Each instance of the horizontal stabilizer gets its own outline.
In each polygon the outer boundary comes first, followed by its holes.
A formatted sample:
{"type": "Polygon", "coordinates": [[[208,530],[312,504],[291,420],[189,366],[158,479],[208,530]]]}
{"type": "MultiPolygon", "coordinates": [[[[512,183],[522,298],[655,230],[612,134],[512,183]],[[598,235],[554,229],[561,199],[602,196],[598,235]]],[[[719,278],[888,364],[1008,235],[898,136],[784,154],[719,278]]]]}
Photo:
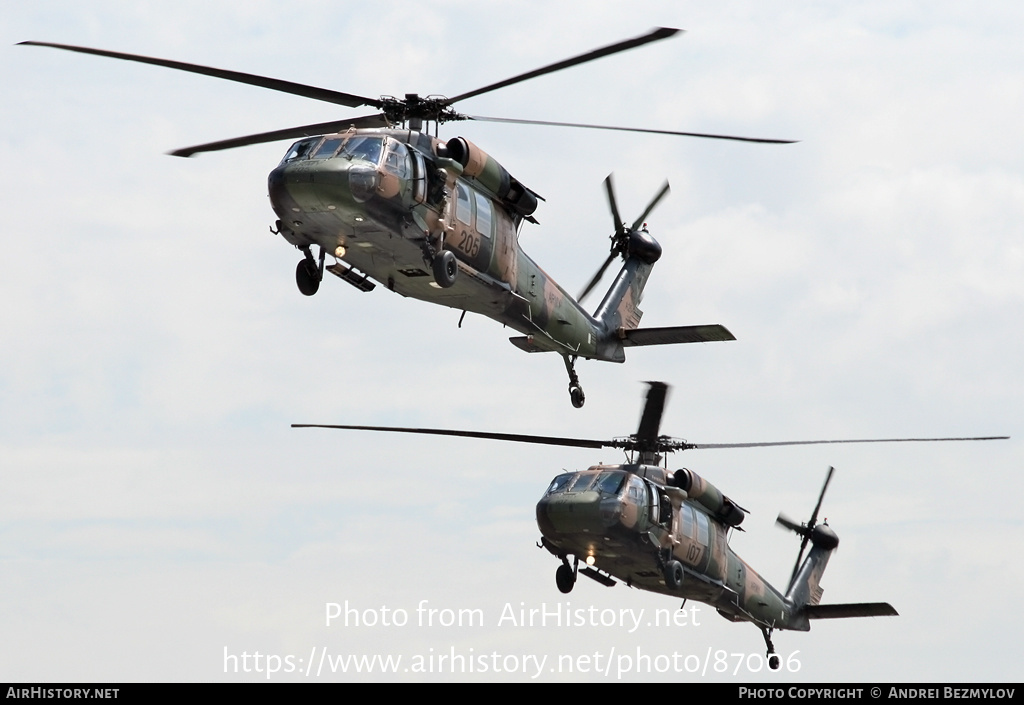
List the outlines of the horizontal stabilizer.
{"type": "Polygon", "coordinates": [[[518,336],[514,337],[510,337],[509,339],[511,343],[522,350],[532,353],[541,352],[550,352],[551,348],[542,347],[537,344],[534,336],[518,336]]]}
{"type": "Polygon", "coordinates": [[[634,329],[624,331],[623,347],[686,343],[728,341],[735,340],[731,332],[722,325],[708,325],[634,329]]]}
{"type": "Polygon", "coordinates": [[[807,605],[803,608],[804,612],[809,619],[826,619],[889,616],[898,616],[898,612],[888,603],[848,603],[844,604],[807,605]]]}

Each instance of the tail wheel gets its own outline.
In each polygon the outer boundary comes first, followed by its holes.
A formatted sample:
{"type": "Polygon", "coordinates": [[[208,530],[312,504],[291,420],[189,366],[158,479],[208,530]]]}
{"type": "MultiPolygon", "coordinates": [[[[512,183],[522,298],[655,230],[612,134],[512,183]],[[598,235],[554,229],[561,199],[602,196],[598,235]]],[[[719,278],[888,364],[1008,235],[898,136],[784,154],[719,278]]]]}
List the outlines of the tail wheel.
{"type": "Polygon", "coordinates": [[[583,408],[585,401],[585,395],[581,387],[577,386],[574,386],[569,389],[572,405],[576,408],[583,408]]]}

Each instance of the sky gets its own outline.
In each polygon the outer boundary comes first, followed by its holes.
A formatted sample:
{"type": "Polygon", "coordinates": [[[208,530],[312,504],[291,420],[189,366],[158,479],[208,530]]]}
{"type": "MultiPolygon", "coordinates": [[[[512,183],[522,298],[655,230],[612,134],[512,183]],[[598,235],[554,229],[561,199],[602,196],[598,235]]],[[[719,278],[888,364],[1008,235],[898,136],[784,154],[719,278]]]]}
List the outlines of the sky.
{"type": "Polygon", "coordinates": [[[541,3],[400,2],[5,2],[1,16],[0,229],[0,681],[559,681],[808,682],[1003,681],[1019,679],[1024,389],[1024,133],[1023,11],[1018,3],[748,2],[541,3]],[[165,152],[202,142],[364,113],[212,78],[15,43],[26,40],[78,44],[244,71],[363,95],[456,94],[656,28],[682,27],[682,36],[464,101],[458,108],[472,114],[796,139],[797,145],[765,145],[485,123],[442,125],[442,137],[467,136],[545,198],[520,245],[569,292],[579,290],[603,261],[612,225],[601,182],[614,171],[622,217],[632,220],[667,178],[673,191],[647,221],[665,251],[645,292],[643,326],[723,323],[736,342],[629,349],[626,364],[579,363],[587,406],[571,408],[561,359],[516,350],[499,324],[387,293],[363,293],[332,279],[309,299],[294,287],[295,250],[273,234],[265,177],[289,147],[287,141],[178,160],[165,152]],[[815,622],[810,633],[775,633],[783,670],[767,673],[758,629],[725,621],[707,607],[582,579],[567,597],[554,587],[555,558],[539,548],[534,508],[552,475],[622,458],[618,452],[290,428],[291,423],[408,425],[609,439],[635,431],[647,379],[673,385],[661,432],[698,443],[815,439],[1010,435],[1011,441],[690,451],[669,460],[703,475],[752,512],[730,545],[771,583],[786,584],[800,541],[773,526],[777,512],[808,519],[829,465],[837,470],[821,511],[842,541],[822,580],[825,602],[889,601],[900,617],[815,622]]]}

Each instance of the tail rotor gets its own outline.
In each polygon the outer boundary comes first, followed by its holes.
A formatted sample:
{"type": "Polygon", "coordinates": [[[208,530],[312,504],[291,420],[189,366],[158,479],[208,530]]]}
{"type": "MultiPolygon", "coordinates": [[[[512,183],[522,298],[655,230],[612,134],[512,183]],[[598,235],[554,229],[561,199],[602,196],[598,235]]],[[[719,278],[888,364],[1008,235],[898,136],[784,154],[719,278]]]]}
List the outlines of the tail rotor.
{"type": "Polygon", "coordinates": [[[600,281],[611,264],[617,257],[627,258],[634,250],[645,262],[652,263],[661,256],[661,247],[648,233],[639,231],[648,216],[658,204],[670,191],[670,184],[666,181],[638,218],[633,223],[628,229],[620,214],[615,194],[612,174],[605,179],[605,188],[615,230],[610,237],[611,242],[610,253],[596,273],[582,290],[576,300],[581,303],[600,281]]]}
{"type": "Polygon", "coordinates": [[[807,544],[814,539],[833,541],[837,544],[838,540],[830,529],[827,533],[821,530],[816,534],[814,530],[817,524],[817,519],[824,496],[834,471],[830,466],[816,505],[808,522],[799,524],[795,521],[781,513],[777,517],[776,523],[785,528],[803,537],[797,559],[793,569],[787,592],[792,588],[797,576],[807,544]]]}

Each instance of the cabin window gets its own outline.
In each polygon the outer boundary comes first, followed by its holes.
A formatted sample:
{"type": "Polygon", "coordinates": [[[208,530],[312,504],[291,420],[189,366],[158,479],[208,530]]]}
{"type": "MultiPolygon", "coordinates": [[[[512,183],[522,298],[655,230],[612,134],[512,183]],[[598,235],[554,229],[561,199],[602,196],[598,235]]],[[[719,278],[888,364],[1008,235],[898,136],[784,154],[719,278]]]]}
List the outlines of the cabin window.
{"type": "Polygon", "coordinates": [[[687,505],[683,505],[680,507],[681,529],[683,535],[691,539],[695,538],[695,524],[693,516],[693,511],[691,507],[687,505]]]}
{"type": "Polygon", "coordinates": [[[474,191],[476,206],[476,214],[477,218],[476,225],[477,231],[484,237],[491,237],[492,208],[490,199],[485,195],[479,192],[474,191]]]}
{"type": "Polygon", "coordinates": [[[469,190],[461,183],[457,183],[457,201],[456,216],[459,221],[467,225],[472,224],[472,204],[470,200],[469,190]]]}
{"type": "Polygon", "coordinates": [[[701,511],[696,512],[697,524],[697,542],[705,546],[709,546],[709,530],[708,517],[701,511]]]}

